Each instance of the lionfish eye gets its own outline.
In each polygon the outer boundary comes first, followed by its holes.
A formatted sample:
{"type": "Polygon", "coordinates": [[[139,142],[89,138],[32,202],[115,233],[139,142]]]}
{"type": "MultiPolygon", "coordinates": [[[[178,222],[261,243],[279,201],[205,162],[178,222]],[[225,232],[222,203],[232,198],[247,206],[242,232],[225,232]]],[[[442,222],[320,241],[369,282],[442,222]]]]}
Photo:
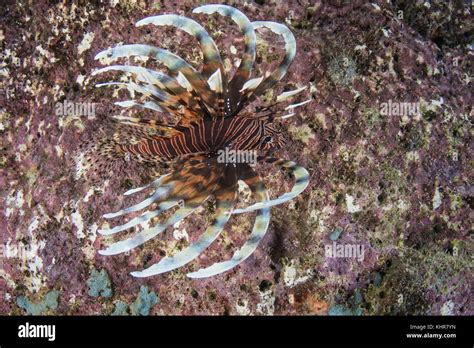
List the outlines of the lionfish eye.
{"type": "Polygon", "coordinates": [[[265,144],[266,144],[272,141],[274,139],[270,136],[266,136],[263,140],[262,142],[265,144]]]}

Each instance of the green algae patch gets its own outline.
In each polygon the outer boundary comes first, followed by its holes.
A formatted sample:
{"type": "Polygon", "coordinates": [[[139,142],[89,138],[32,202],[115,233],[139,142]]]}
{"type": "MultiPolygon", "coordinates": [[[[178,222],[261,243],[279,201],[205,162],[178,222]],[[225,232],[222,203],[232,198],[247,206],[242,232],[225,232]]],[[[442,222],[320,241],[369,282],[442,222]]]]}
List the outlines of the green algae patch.
{"type": "Polygon", "coordinates": [[[128,308],[129,307],[127,303],[123,301],[119,300],[115,303],[115,307],[114,310],[111,314],[111,315],[116,316],[120,316],[129,315],[128,308]]]}
{"type": "Polygon", "coordinates": [[[88,294],[93,297],[111,297],[112,295],[111,282],[109,277],[105,269],[98,271],[95,269],[93,269],[89,278],[87,282],[89,289],[88,294]]]}
{"type": "Polygon", "coordinates": [[[27,314],[32,315],[41,315],[45,314],[50,310],[56,310],[58,306],[59,291],[53,290],[46,294],[43,300],[39,302],[33,302],[29,300],[26,296],[21,296],[17,298],[17,305],[21,308],[25,310],[27,314]]]}
{"type": "Polygon", "coordinates": [[[138,295],[136,300],[130,305],[130,310],[132,315],[137,315],[148,316],[153,306],[159,303],[159,299],[155,292],[148,291],[148,287],[144,286],[141,286],[140,291],[138,295]]]}

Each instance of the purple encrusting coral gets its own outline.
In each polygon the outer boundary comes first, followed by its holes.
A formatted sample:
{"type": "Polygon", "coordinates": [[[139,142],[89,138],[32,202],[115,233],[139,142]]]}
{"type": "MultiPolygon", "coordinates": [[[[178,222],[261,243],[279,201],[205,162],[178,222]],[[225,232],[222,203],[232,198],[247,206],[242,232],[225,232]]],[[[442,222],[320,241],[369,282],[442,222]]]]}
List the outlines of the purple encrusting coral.
{"type": "MultiPolygon", "coordinates": [[[[200,61],[199,52],[189,50],[197,46],[173,42],[173,36],[187,43],[192,39],[170,28],[135,28],[135,21],[154,14],[179,13],[192,18],[191,10],[202,2],[138,1],[114,1],[102,5],[36,2],[3,5],[0,30],[2,91],[0,98],[0,131],[2,138],[0,157],[0,243],[2,255],[0,273],[0,313],[5,314],[171,314],[459,314],[474,315],[471,293],[472,275],[470,223],[474,191],[470,182],[472,145],[473,8],[458,1],[431,1],[429,6],[420,1],[366,2],[341,2],[305,1],[275,4],[274,0],[232,4],[253,20],[270,20],[287,24],[296,37],[298,52],[285,80],[259,100],[262,106],[282,91],[307,86],[306,96],[315,100],[301,108],[298,116],[281,122],[290,143],[278,153],[306,167],[311,173],[310,187],[294,200],[272,209],[273,218],[267,235],[254,254],[240,266],[222,275],[202,280],[187,279],[182,270],[145,279],[133,279],[128,272],[146,263],[151,265],[167,253],[180,249],[200,234],[209,222],[208,207],[165,232],[164,237],[128,254],[106,259],[96,253],[109,241],[96,233],[105,223],[101,215],[125,206],[123,191],[148,183],[154,176],[150,169],[123,163],[106,182],[91,183],[74,177],[72,162],[81,140],[110,128],[109,116],[119,112],[109,91],[93,88],[99,80],[90,73],[102,65],[93,59],[96,53],[119,43],[149,43],[169,49],[195,63],[200,61]],[[94,115],[58,115],[58,103],[95,103],[94,115]],[[329,257],[328,250],[333,246],[354,246],[364,251],[363,257],[329,257]],[[409,113],[406,104],[416,103],[415,113],[409,113]],[[44,304],[54,294],[53,305],[44,304]],[[398,106],[385,113],[388,104],[398,106]]],[[[232,219],[220,239],[196,261],[184,267],[188,272],[229,257],[244,240],[253,220],[243,216],[232,219]]],[[[225,60],[230,67],[240,55],[241,41],[226,41],[218,27],[227,23],[218,17],[197,17],[220,45],[231,46],[225,60]]],[[[289,188],[292,180],[270,169],[265,175],[272,197],[289,188]]],[[[271,64],[276,58],[275,46],[259,41],[257,48],[261,64],[271,64]]]]}

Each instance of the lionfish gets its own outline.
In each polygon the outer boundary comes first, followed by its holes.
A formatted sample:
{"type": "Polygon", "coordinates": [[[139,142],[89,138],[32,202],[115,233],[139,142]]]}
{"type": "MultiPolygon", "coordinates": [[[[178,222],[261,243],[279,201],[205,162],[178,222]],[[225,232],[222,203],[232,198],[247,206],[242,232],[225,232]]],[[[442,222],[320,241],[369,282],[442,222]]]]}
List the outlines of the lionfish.
{"type": "MultiPolygon", "coordinates": [[[[115,103],[123,108],[133,106],[153,110],[163,115],[173,116],[179,120],[176,124],[134,117],[114,116],[118,122],[134,127],[139,137],[139,142],[124,144],[109,142],[99,151],[102,155],[112,153],[141,161],[172,163],[171,171],[145,186],[129,190],[123,194],[129,196],[150,188],[154,191],[141,202],[114,213],[105,214],[103,218],[110,219],[140,211],[155,204],[156,208],[148,210],[124,224],[98,231],[103,235],[113,235],[149,221],[160,214],[174,207],[178,208],[167,221],[141,231],[132,237],[114,243],[98,253],[102,255],[114,255],[129,251],[145,243],[192,213],[212,197],[215,203],[215,216],[205,232],[187,247],[171,256],[166,256],[148,268],[130,273],[136,277],[148,277],[176,269],[194,260],[220,235],[231,215],[257,211],[252,231],[244,245],[234,253],[231,259],[188,274],[189,278],[205,278],[228,271],[248,258],[256,249],[266,232],[270,221],[270,208],[294,198],[306,188],[310,180],[307,170],[291,161],[270,157],[270,151],[283,144],[281,134],[271,125],[274,119],[291,117],[295,108],[305,104],[311,100],[289,105],[278,112],[272,112],[268,106],[257,113],[245,112],[244,108],[283,78],[296,54],[296,41],[290,30],[285,25],[266,21],[251,21],[238,9],[225,5],[203,5],[192,12],[209,15],[216,13],[228,17],[237,24],[244,37],[244,54],[233,76],[228,76],[219,51],[213,39],[199,23],[187,17],[170,14],[147,17],[137,22],[136,26],[154,25],[175,27],[195,37],[200,45],[203,56],[203,67],[199,72],[185,60],[167,50],[144,44],[129,44],[117,46],[98,53],[95,58],[112,62],[121,58],[152,58],[167,68],[168,74],[134,65],[113,65],[94,71],[93,76],[112,70],[132,75],[132,82],[109,82],[96,85],[97,87],[120,85],[146,98],[144,103],[136,98],[115,103]],[[295,183],[291,191],[271,200],[262,179],[250,163],[224,163],[218,160],[217,152],[225,148],[233,150],[258,151],[257,161],[269,163],[293,173],[295,183]],[[259,77],[250,78],[256,57],[256,30],[260,28],[265,28],[282,37],[285,43],[285,54],[283,60],[275,70],[259,77]],[[239,182],[244,182],[252,193],[255,203],[245,208],[235,209],[239,182]]],[[[277,103],[287,100],[302,91],[304,87],[282,93],[277,98],[277,103]]]]}

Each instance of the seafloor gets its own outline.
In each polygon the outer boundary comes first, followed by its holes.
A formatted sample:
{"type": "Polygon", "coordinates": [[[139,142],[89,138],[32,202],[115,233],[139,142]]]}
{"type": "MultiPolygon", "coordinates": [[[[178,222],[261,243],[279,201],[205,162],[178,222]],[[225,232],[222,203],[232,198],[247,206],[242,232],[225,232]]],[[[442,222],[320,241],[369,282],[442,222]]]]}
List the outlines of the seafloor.
{"type": "MultiPolygon", "coordinates": [[[[250,230],[254,215],[235,217],[219,240],[196,261],[171,273],[142,279],[133,278],[129,272],[153,263],[168,252],[185,247],[209,221],[208,207],[129,255],[105,257],[96,253],[111,241],[96,233],[107,224],[102,215],[128,205],[122,192],[150,181],[156,173],[136,165],[114,170],[105,182],[77,179],[71,172],[71,163],[83,139],[100,137],[109,116],[118,110],[112,103],[119,100],[115,91],[93,88],[101,80],[90,73],[102,65],[93,58],[100,51],[120,43],[153,43],[183,55],[199,55],[197,42],[185,46],[170,28],[134,28],[135,21],[154,14],[179,13],[198,19],[224,44],[231,45],[215,17],[193,16],[191,10],[202,1],[114,1],[107,2],[9,1],[1,7],[1,21],[0,170],[0,252],[0,314],[117,315],[211,314],[216,315],[377,315],[474,315],[472,292],[473,275],[472,250],[473,165],[472,148],[473,9],[468,1],[324,1],[268,1],[227,2],[243,11],[252,20],[269,20],[285,23],[295,35],[299,50],[288,74],[280,84],[260,101],[264,104],[280,91],[307,85],[306,97],[314,100],[301,108],[298,115],[278,124],[285,132],[289,144],[277,154],[305,166],[311,174],[310,186],[293,201],[273,208],[270,229],[255,253],[241,265],[224,274],[201,280],[186,279],[185,273],[228,257],[242,244],[250,230]],[[55,108],[57,102],[96,102],[95,117],[58,115],[55,108]],[[324,251],[332,244],[364,246],[364,258],[330,258],[324,251]],[[416,114],[383,113],[383,103],[418,103],[416,114]]],[[[292,177],[264,171],[266,183],[273,197],[292,187],[292,177]]],[[[260,63],[279,59],[265,49],[279,46],[278,41],[259,44],[260,63]]],[[[231,67],[241,51],[232,49],[226,58],[231,67]]]]}

